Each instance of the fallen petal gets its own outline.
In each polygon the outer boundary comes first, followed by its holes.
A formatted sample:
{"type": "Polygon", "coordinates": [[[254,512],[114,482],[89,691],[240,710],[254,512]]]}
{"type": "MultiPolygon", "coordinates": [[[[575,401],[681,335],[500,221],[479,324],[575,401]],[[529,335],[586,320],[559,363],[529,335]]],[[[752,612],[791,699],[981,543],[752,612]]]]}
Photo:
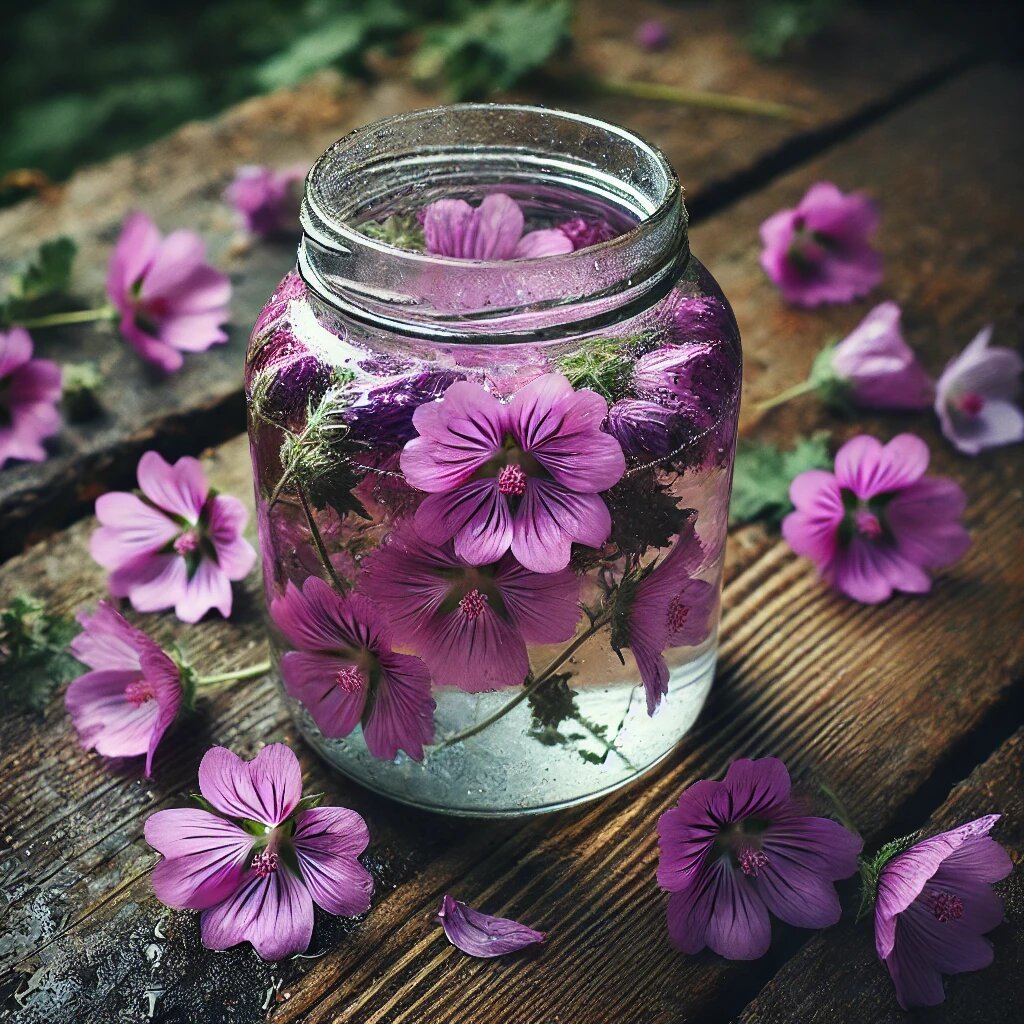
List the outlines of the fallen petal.
{"type": "Polygon", "coordinates": [[[531,929],[513,920],[484,914],[445,894],[438,917],[450,942],[468,955],[484,958],[499,956],[545,941],[545,933],[531,929]]]}

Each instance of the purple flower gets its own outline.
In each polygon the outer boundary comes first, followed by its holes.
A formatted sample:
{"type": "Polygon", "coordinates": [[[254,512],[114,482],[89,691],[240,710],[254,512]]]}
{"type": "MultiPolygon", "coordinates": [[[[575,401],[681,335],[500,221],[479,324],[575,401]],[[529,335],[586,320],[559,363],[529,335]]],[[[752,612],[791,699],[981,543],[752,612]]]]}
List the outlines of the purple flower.
{"type": "Polygon", "coordinates": [[[482,958],[494,957],[517,951],[527,946],[544,942],[545,934],[508,919],[484,914],[446,894],[437,916],[449,941],[455,946],[469,955],[482,958]]]}
{"type": "Polygon", "coordinates": [[[61,369],[55,362],[33,358],[33,343],[27,331],[16,326],[7,331],[0,330],[0,469],[10,459],[40,462],[48,457],[41,441],[59,432],[61,420],[57,405],[61,396],[61,369]]]}
{"type": "Polygon", "coordinates": [[[570,569],[541,574],[528,571],[508,553],[494,564],[474,566],[457,557],[451,540],[438,547],[423,540],[409,523],[404,523],[363,563],[363,587],[368,596],[387,612],[397,639],[413,648],[426,663],[435,682],[473,692],[522,684],[530,668],[526,643],[550,644],[568,640],[574,633],[582,611],[577,603],[580,582],[570,569]]]}
{"type": "Polygon", "coordinates": [[[683,791],[677,806],[662,815],[658,823],[660,855],[657,878],[661,887],[671,893],[667,911],[670,940],[683,952],[694,955],[707,946],[725,958],[740,960],[756,959],[766,952],[770,941],[769,913],[797,927],[822,928],[838,922],[842,911],[833,883],[855,873],[862,840],[831,819],[806,815],[790,794],[790,777],[784,763],[771,757],[757,760],[739,759],[732,762],[723,781],[698,781],[683,791]]]}
{"type": "Polygon", "coordinates": [[[558,225],[557,229],[567,236],[571,242],[573,250],[578,250],[610,240],[618,235],[615,228],[605,220],[599,219],[576,217],[558,225]]]}
{"type": "Polygon", "coordinates": [[[734,318],[730,309],[720,299],[710,296],[684,298],[678,301],[672,311],[672,322],[671,335],[674,341],[680,344],[715,344],[724,353],[723,343],[733,338],[737,332],[734,318]]]}
{"type": "Polygon", "coordinates": [[[134,213],[126,220],[110,260],[107,279],[107,295],[121,315],[120,328],[122,334],[143,358],[172,373],[183,365],[182,352],[199,352],[228,339],[221,327],[228,319],[231,287],[228,276],[205,264],[205,244],[196,233],[185,230],[175,231],[163,238],[153,221],[142,213],[134,213]]]}
{"type": "Polygon", "coordinates": [[[668,689],[669,672],[663,653],[669,647],[696,646],[704,642],[710,634],[718,597],[717,588],[705,581],[693,577],[710,561],[695,532],[696,516],[690,515],[667,557],[636,585],[625,583],[613,625],[612,643],[615,648],[629,647],[633,653],[645,688],[648,714],[652,715],[668,689]]]}
{"type": "Polygon", "coordinates": [[[626,455],[646,459],[665,459],[690,438],[688,427],[681,417],[670,409],[654,402],[634,399],[625,399],[614,404],[608,412],[607,431],[618,441],[626,455]]]}
{"type": "Polygon", "coordinates": [[[297,164],[279,171],[269,167],[249,165],[239,167],[233,180],[225,191],[224,198],[233,207],[246,230],[252,234],[266,237],[300,230],[298,215],[301,187],[306,175],[306,165],[297,164]]]}
{"type": "Polygon", "coordinates": [[[253,568],[257,553],[241,535],[249,515],[240,500],[211,491],[199,461],[185,456],[171,466],[157,453],[149,450],[139,461],[137,475],[141,494],[111,491],[96,500],[96,515],[101,527],[92,534],[90,549],[94,560],[112,572],[107,581],[114,597],[128,597],[136,611],[151,612],[173,607],[179,620],[195,623],[214,607],[225,617],[230,617],[232,606],[231,581],[243,580],[253,568]]]}
{"type": "Polygon", "coordinates": [[[878,213],[873,203],[861,193],[844,194],[832,183],[820,182],[811,186],[796,208],[780,211],[766,220],[760,230],[763,247],[760,264],[768,276],[781,290],[786,301],[803,306],[848,302],[866,294],[880,282],[882,274],[882,259],[867,241],[878,227],[878,213]]]}
{"type": "Polygon", "coordinates": [[[77,617],[84,630],[72,640],[69,648],[72,655],[93,670],[71,681],[65,696],[65,705],[83,748],[111,758],[146,756],[145,775],[151,776],[154,753],[164,734],[177,716],[183,697],[180,668],[147,634],[133,627],[113,608],[101,600],[92,614],[80,613],[77,617]]]}
{"type": "Polygon", "coordinates": [[[532,231],[524,234],[525,218],[518,204],[505,193],[491,193],[475,208],[462,199],[443,199],[430,204],[424,210],[423,217],[426,251],[432,254],[463,259],[498,261],[563,254],[573,250],[573,242],[557,228],[532,231]]]}
{"type": "Polygon", "coordinates": [[[652,19],[643,22],[637,27],[634,38],[637,44],[641,49],[650,52],[662,49],[668,45],[670,37],[668,29],[662,21],[652,19]]]}
{"type": "Polygon", "coordinates": [[[300,589],[289,581],[284,595],[272,601],[270,612],[274,624],[295,649],[284,654],[280,665],[286,690],[308,709],[321,733],[330,738],[345,737],[361,722],[367,748],[375,758],[393,759],[401,748],[417,761],[423,758],[423,744],[432,742],[434,702],[430,695],[430,674],[420,658],[393,652],[390,631],[380,610],[362,595],[339,596],[325,581],[311,576],[300,589]]]}
{"type": "Polygon", "coordinates": [[[881,409],[925,409],[933,402],[934,383],[904,340],[900,329],[901,309],[892,301],[882,303],[869,312],[855,329],[830,351],[830,365],[842,388],[858,406],[881,409]]]}
{"type": "Polygon", "coordinates": [[[857,602],[878,603],[888,599],[894,590],[912,593],[926,593],[932,582],[926,570],[947,566],[957,561],[970,548],[970,536],[959,521],[966,503],[963,490],[950,479],[924,476],[930,458],[926,443],[912,434],[900,434],[884,446],[878,440],[864,435],[851,439],[837,453],[834,471],[812,470],[799,474],[790,485],[790,497],[796,509],[785,518],[781,531],[794,552],[815,561],[824,580],[857,602]]]}
{"type": "Polygon", "coordinates": [[[460,381],[448,388],[441,400],[419,406],[412,421],[419,435],[404,446],[400,465],[411,485],[430,493],[416,511],[416,526],[422,537],[440,545],[453,538],[457,555],[475,566],[494,562],[509,548],[521,564],[534,572],[556,572],[568,566],[572,542],[598,547],[607,539],[611,527],[610,514],[599,493],[617,483],[626,468],[620,443],[599,428],[608,411],[606,400],[591,390],[574,391],[565,376],[547,373],[532,381],[504,404],[478,384],[460,381]]]}
{"type": "Polygon", "coordinates": [[[987,835],[1001,816],[989,815],[920,842],[884,863],[878,876],[875,924],[876,951],[889,969],[900,1005],[905,1009],[940,1004],[944,999],[942,975],[982,969],[993,961],[993,948],[983,934],[1003,921],[1003,904],[989,886],[1010,873],[1013,864],[1004,849],[987,835]]]}
{"type": "Polygon", "coordinates": [[[989,347],[993,329],[989,325],[977,335],[961,354],[950,362],[939,378],[935,406],[945,436],[963,453],[977,456],[983,449],[1024,441],[1024,413],[1015,402],[1024,361],[1018,352],[1004,347],[989,347]]]}
{"type": "Polygon", "coordinates": [[[150,815],[145,826],[146,841],[165,857],[152,872],[156,897],[171,908],[201,910],[202,944],[213,950],[223,950],[247,940],[265,960],[277,960],[305,951],[312,936],[314,903],[333,915],[356,916],[369,909],[374,881],[358,859],[370,840],[366,824],[358,813],[341,807],[311,807],[303,800],[301,770],[295,754],[284,744],[270,744],[251,761],[244,761],[224,747],[213,747],[204,756],[199,769],[199,786],[207,809],[169,809],[150,815]]]}

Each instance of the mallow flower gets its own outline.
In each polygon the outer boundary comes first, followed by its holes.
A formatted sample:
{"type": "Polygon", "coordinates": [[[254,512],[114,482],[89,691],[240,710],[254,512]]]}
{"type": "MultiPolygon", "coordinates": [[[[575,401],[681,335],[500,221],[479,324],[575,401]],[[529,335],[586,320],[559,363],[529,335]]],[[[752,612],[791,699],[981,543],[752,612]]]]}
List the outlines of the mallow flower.
{"type": "Polygon", "coordinates": [[[728,959],[756,960],[767,951],[771,937],[770,914],[796,927],[823,928],[838,922],[842,912],[833,882],[856,873],[863,840],[832,819],[808,815],[791,793],[790,776],[784,764],[774,757],[751,760],[743,758],[731,762],[723,781],[698,781],[683,791],[676,806],[663,814],[658,823],[660,855],[657,876],[660,887],[670,893],[667,914],[670,941],[685,954],[698,954],[705,946],[728,959]]]}
{"type": "Polygon", "coordinates": [[[951,361],[940,376],[936,391],[935,408],[944,434],[958,450],[969,455],[976,455],[988,448],[1024,441],[1024,412],[1016,401],[1024,359],[1018,352],[1006,347],[990,347],[993,328],[989,325],[981,330],[961,354],[951,361]]]}
{"type": "Polygon", "coordinates": [[[194,624],[213,607],[229,618],[232,607],[232,582],[244,579],[253,568],[257,553],[242,535],[249,514],[240,500],[211,490],[199,461],[185,456],[171,466],[157,452],[149,451],[140,458],[137,471],[140,493],[110,492],[96,500],[96,514],[100,527],[92,533],[90,548],[93,558],[110,572],[107,582],[114,597],[127,597],[138,612],[153,612],[172,607],[180,620],[194,624]]]}
{"type": "Polygon", "coordinates": [[[236,212],[243,227],[251,234],[264,237],[299,231],[299,209],[302,185],[308,168],[303,164],[297,164],[280,170],[260,165],[246,165],[238,168],[232,181],[225,191],[224,198],[236,212]]]}
{"type": "Polygon", "coordinates": [[[42,442],[59,431],[61,418],[58,406],[61,396],[61,368],[50,360],[33,358],[33,341],[25,329],[15,326],[6,331],[0,330],[0,469],[9,460],[40,462],[46,460],[47,454],[42,442]]]}
{"type": "Polygon", "coordinates": [[[437,916],[449,941],[461,951],[478,958],[489,958],[507,954],[544,941],[545,933],[532,929],[513,920],[485,914],[446,894],[437,916]]]}
{"type": "Polygon", "coordinates": [[[964,492],[952,479],[925,476],[930,456],[926,443],[917,436],[903,433],[884,445],[865,434],[849,440],[837,453],[833,472],[813,469],[797,475],[790,485],[790,498],[796,510],[784,518],[781,533],[795,552],[815,562],[823,579],[845,595],[863,603],[879,603],[889,598],[893,592],[926,593],[932,585],[928,570],[949,566],[964,556],[970,545],[970,536],[960,522],[966,503],[964,492]]]}
{"type": "Polygon", "coordinates": [[[761,265],[767,275],[780,289],[785,299],[793,304],[810,307],[826,303],[847,303],[866,294],[880,282],[882,275],[882,259],[869,240],[878,227],[878,213],[873,203],[861,193],[843,193],[831,182],[813,184],[796,207],[780,211],[767,219],[759,229],[763,245],[761,265]]]}
{"type": "Polygon", "coordinates": [[[982,969],[993,962],[993,946],[983,935],[1003,921],[1003,905],[990,886],[1008,875],[1013,866],[1007,852],[988,834],[1001,816],[993,813],[913,844],[912,838],[888,844],[863,871],[867,900],[874,898],[875,948],[891,974],[899,1004],[905,1009],[936,1005],[944,1001],[942,975],[982,969]]]}
{"type": "Polygon", "coordinates": [[[147,842],[164,856],[153,871],[153,887],[158,899],[171,908],[201,911],[201,937],[206,948],[221,951],[248,940],[264,960],[279,960],[307,950],[312,935],[315,904],[333,915],[356,916],[369,910],[374,879],[358,860],[370,840],[366,823],[358,813],[342,807],[319,807],[317,797],[303,797],[301,769],[296,755],[284,744],[269,744],[251,761],[243,760],[226,748],[216,746],[205,753],[199,768],[200,807],[161,810],[149,817],[144,828],[147,842]]]}

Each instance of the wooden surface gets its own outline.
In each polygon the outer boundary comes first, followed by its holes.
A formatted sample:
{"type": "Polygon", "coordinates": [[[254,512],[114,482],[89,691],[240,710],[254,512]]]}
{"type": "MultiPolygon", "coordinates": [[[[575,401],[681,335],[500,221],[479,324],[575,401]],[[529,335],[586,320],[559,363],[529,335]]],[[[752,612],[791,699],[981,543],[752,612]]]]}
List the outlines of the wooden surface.
{"type": "MultiPolygon", "coordinates": [[[[176,729],[157,757],[155,780],[141,780],[136,766],[115,773],[73,744],[59,692],[40,715],[5,710],[0,717],[0,982],[0,1018],[21,1021],[313,1021],[376,1024],[775,1022],[902,1020],[866,925],[842,924],[820,935],[781,927],[768,957],[735,965],[711,956],[685,957],[669,948],[655,877],[657,816],[696,778],[719,776],[734,756],[782,755],[810,792],[825,778],[857,819],[869,846],[923,826],[936,829],[995,810],[1007,814],[997,834],[1018,862],[1024,852],[1019,683],[1024,662],[1021,447],[966,460],[943,443],[929,416],[836,421],[810,401],[759,418],[753,402],[801,378],[825,338],[847,332],[874,302],[893,297],[904,306],[907,337],[935,372],[988,321],[1002,344],[1016,344],[1024,301],[1019,188],[1024,71],[974,60],[970,42],[895,20],[884,28],[853,12],[833,43],[779,66],[755,64],[737,41],[731,7],[618,5],[584,3],[573,66],[779,100],[807,111],[802,123],[759,121],[604,98],[572,105],[623,121],[664,147],[687,185],[695,221],[691,244],[733,301],[747,350],[744,432],[781,441],[820,427],[835,434],[920,432],[933,448],[934,469],[964,484],[974,545],[927,598],[899,598],[880,608],[861,607],[828,594],[774,533],[754,525],[730,537],[720,673],[707,708],[676,754],[641,782],[588,807],[522,822],[466,823],[400,809],[327,772],[298,739],[267,680],[236,684],[201,700],[199,716],[176,729]],[[195,915],[167,911],[153,897],[148,876],[157,858],[141,837],[144,819],[157,808],[182,805],[203,752],[216,741],[247,755],[282,738],[302,757],[306,786],[365,814],[373,839],[367,862],[378,882],[374,907],[363,921],[319,918],[309,957],[268,966],[245,947],[217,955],[201,949],[195,915]],[[758,269],[757,225],[821,178],[872,193],[882,205],[886,278],[869,302],[811,312],[787,308],[758,269]],[[544,949],[497,961],[472,961],[448,945],[432,917],[445,891],[550,932],[544,949]],[[677,43],[666,55],[642,56],[628,40],[640,12],[673,18],[677,43]]],[[[79,173],[53,206],[32,201],[0,213],[4,260],[63,230],[82,241],[78,290],[94,295],[123,212],[144,207],[165,227],[197,227],[235,281],[232,340],[162,384],[149,377],[111,333],[71,329],[40,347],[65,359],[100,358],[112,375],[102,420],[65,434],[49,463],[0,473],[1,604],[27,589],[66,615],[105,596],[104,575],[88,556],[91,500],[106,487],[129,484],[140,450],[202,451],[215,486],[248,499],[251,483],[240,417],[241,352],[247,325],[292,257],[285,246],[237,245],[219,193],[239,161],[309,159],[349,127],[432,99],[395,80],[349,89],[327,75],[292,94],[259,99],[137,153],[79,173]],[[67,527],[17,555],[27,540],[59,526],[67,527]]],[[[1020,870],[1007,882],[1009,921],[995,932],[997,967],[951,980],[938,1021],[1009,1021],[1023,960],[1020,870]]],[[[210,669],[248,664],[264,650],[258,580],[236,587],[236,614],[184,628],[167,614],[138,620],[160,640],[181,639],[196,663],[210,669]]]]}

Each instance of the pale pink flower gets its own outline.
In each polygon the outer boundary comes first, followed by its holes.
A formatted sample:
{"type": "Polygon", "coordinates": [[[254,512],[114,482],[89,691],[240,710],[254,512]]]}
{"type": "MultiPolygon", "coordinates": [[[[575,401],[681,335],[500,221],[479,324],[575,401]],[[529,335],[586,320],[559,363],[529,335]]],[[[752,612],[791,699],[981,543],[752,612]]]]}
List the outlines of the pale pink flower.
{"type": "Polygon", "coordinates": [[[297,164],[279,171],[267,166],[249,165],[238,167],[234,178],[225,191],[224,198],[233,207],[246,230],[252,234],[266,237],[300,230],[298,213],[301,199],[301,186],[308,170],[304,164],[297,164]]]}
{"type": "Polygon", "coordinates": [[[61,396],[61,370],[57,364],[49,360],[33,358],[33,343],[27,331],[16,326],[7,331],[0,330],[0,469],[9,460],[40,462],[48,457],[42,442],[59,431],[61,420],[58,406],[61,396]]]}

